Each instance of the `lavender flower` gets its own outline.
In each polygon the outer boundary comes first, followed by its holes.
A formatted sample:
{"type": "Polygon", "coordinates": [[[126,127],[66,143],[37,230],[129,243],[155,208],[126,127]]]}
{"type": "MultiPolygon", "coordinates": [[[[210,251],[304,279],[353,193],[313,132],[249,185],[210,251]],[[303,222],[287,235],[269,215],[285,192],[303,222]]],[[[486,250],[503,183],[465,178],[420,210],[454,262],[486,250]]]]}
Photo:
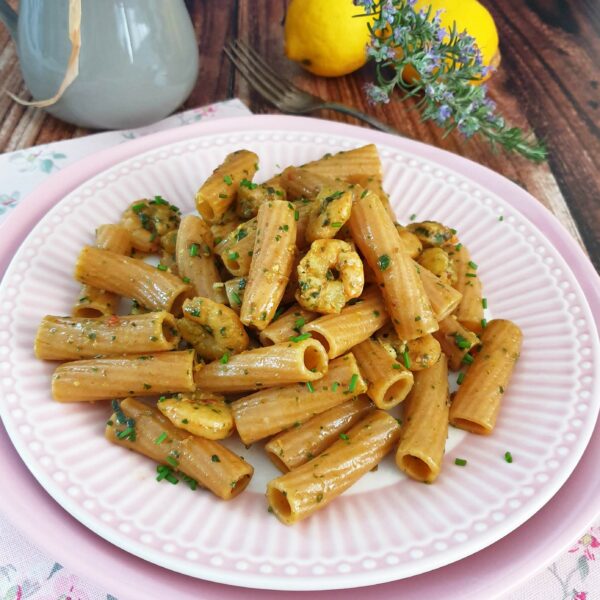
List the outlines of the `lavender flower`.
{"type": "Polygon", "coordinates": [[[432,120],[449,132],[456,128],[468,138],[477,134],[487,138],[492,145],[499,144],[509,151],[514,151],[534,161],[543,161],[546,157],[546,150],[542,143],[528,141],[520,129],[508,127],[502,117],[496,113],[496,104],[487,97],[487,88],[483,85],[473,85],[473,81],[482,80],[489,72],[491,68],[483,65],[483,58],[474,38],[465,31],[457,31],[456,24],[449,30],[441,26],[441,10],[432,15],[432,9],[415,12],[415,0],[354,0],[354,5],[364,7],[366,13],[375,16],[369,25],[371,40],[367,53],[376,63],[376,83],[365,86],[367,97],[372,103],[387,103],[396,88],[404,91],[403,99],[422,93],[422,98],[418,105],[423,121],[432,120]],[[406,69],[409,65],[419,77],[405,78],[406,69]]]}

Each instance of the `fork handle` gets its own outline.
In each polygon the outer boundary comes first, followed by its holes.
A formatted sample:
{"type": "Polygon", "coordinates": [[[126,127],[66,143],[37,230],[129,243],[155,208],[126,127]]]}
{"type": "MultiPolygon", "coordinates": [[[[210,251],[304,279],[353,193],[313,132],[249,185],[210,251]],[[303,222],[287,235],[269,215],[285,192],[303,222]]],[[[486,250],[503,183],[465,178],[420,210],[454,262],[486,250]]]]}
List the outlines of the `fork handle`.
{"type": "Polygon", "coordinates": [[[330,102],[326,102],[319,106],[320,109],[328,109],[350,115],[367,123],[376,129],[395,135],[401,135],[397,130],[376,118],[351,107],[342,104],[330,102]]]}

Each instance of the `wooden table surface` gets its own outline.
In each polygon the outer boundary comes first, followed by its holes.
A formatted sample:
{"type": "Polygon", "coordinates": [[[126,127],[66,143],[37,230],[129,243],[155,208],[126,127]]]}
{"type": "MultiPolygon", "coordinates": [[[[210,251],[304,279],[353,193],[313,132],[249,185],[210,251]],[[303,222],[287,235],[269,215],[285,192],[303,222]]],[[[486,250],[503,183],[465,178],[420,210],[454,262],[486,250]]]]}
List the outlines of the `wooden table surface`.
{"type": "MultiPolygon", "coordinates": [[[[372,80],[373,72],[369,65],[349,76],[331,79],[313,77],[286,59],[283,53],[283,21],[288,0],[186,0],[199,40],[201,67],[197,84],[183,109],[238,96],[256,113],[278,112],[249,89],[222,53],[223,41],[238,37],[248,42],[271,62],[274,67],[301,87],[326,99],[339,101],[370,113],[394,126],[403,135],[441,147],[484,164],[521,185],[551,210],[588,252],[598,270],[600,266],[600,177],[597,160],[600,155],[600,96],[599,92],[600,4],[594,0],[567,2],[563,0],[484,0],[495,18],[500,34],[502,59],[500,68],[489,82],[490,94],[503,114],[515,125],[533,130],[537,137],[546,141],[551,154],[546,164],[536,165],[519,157],[493,153],[484,141],[467,141],[456,132],[443,140],[441,130],[431,123],[421,124],[417,114],[397,101],[377,108],[368,104],[362,90],[364,83],[372,80]]],[[[85,135],[90,131],[63,123],[39,110],[16,105],[4,92],[8,90],[28,98],[19,70],[15,48],[5,28],[0,26],[0,152],[6,152],[38,144],[85,135]]],[[[361,124],[354,119],[324,110],[319,117],[361,124]]]]}

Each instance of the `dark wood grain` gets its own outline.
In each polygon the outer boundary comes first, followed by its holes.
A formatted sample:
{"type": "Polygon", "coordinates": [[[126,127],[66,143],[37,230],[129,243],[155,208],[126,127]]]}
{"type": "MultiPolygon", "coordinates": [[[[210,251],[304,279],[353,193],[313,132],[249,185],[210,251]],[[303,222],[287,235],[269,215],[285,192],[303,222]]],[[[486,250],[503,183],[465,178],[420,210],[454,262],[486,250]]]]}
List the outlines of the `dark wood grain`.
{"type": "MultiPolygon", "coordinates": [[[[283,75],[301,87],[326,99],[339,101],[369,113],[391,124],[403,135],[429,143],[467,157],[485,165],[513,180],[533,194],[559,218],[577,240],[585,246],[597,268],[600,264],[600,179],[598,172],[600,108],[600,75],[598,71],[600,51],[600,4],[595,0],[525,0],[521,2],[484,0],[495,18],[500,33],[502,60],[501,67],[489,82],[490,93],[502,112],[516,125],[530,129],[550,147],[548,164],[534,165],[519,157],[492,152],[484,140],[466,140],[457,133],[443,139],[441,131],[433,124],[420,122],[418,114],[407,105],[396,101],[379,107],[369,106],[361,89],[373,78],[372,68],[368,66],[349,76],[331,79],[313,77],[285,58],[283,50],[283,21],[288,0],[185,0],[193,19],[201,60],[198,82],[183,109],[238,96],[256,113],[276,112],[239,77],[222,53],[223,41],[239,37],[253,46],[283,75]]],[[[50,141],[80,136],[89,132],[63,123],[38,110],[18,106],[4,94],[0,94],[0,150],[8,151],[50,141]]],[[[0,90],[10,90],[24,97],[26,92],[20,76],[14,46],[5,30],[0,28],[0,90]]],[[[316,116],[363,125],[350,117],[327,111],[316,116]]]]}

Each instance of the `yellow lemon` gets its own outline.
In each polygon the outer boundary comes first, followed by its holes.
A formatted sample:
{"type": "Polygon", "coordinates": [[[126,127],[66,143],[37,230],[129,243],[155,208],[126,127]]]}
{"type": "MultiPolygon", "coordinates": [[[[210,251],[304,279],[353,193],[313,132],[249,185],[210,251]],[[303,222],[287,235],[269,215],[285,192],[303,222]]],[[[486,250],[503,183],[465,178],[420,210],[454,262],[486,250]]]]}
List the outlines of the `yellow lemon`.
{"type": "Polygon", "coordinates": [[[292,0],[287,11],[285,23],[285,53],[288,58],[298,62],[307,70],[317,75],[331,77],[344,75],[355,71],[367,62],[366,46],[370,38],[368,27],[369,17],[356,15],[364,15],[364,8],[354,6],[353,0],[292,0]]]}
{"type": "MultiPolygon", "coordinates": [[[[432,9],[430,18],[433,18],[438,10],[442,11],[440,15],[440,22],[442,27],[450,32],[455,22],[458,33],[465,31],[475,39],[482,56],[484,66],[495,68],[500,64],[499,38],[496,25],[492,16],[486,8],[476,0],[417,0],[414,7],[415,11],[432,9]]],[[[491,75],[489,71],[483,81],[491,75]]]]}

